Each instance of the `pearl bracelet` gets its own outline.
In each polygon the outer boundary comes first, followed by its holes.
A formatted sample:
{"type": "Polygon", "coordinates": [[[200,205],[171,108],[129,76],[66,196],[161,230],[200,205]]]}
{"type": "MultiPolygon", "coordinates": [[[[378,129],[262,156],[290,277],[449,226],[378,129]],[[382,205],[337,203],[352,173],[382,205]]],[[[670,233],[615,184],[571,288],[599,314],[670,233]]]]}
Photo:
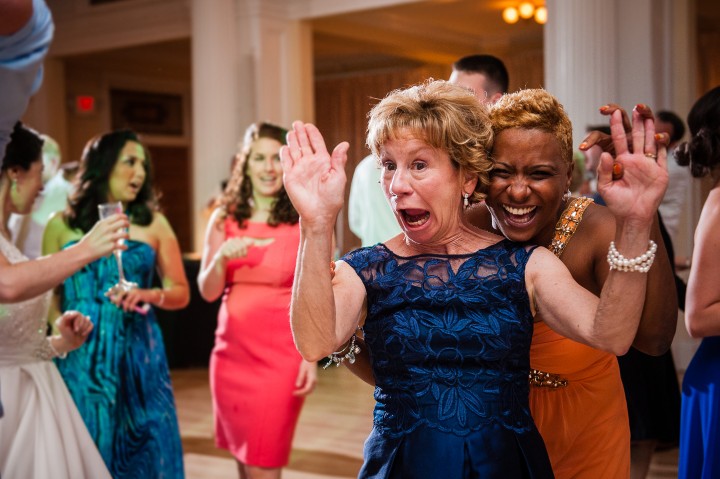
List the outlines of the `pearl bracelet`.
{"type": "Polygon", "coordinates": [[[623,272],[636,272],[647,273],[654,262],[657,245],[654,241],[650,240],[648,250],[641,255],[631,259],[626,258],[616,250],[614,241],[611,241],[607,257],[607,260],[611,270],[617,270],[623,272]]]}

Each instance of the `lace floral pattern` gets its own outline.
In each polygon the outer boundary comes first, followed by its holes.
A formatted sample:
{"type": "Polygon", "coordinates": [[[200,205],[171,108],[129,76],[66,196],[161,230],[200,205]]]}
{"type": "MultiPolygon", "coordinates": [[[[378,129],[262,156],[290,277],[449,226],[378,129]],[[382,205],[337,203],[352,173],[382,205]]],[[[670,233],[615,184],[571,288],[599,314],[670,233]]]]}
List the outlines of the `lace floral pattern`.
{"type": "Polygon", "coordinates": [[[517,432],[528,431],[533,427],[528,405],[529,350],[533,325],[524,279],[525,265],[534,247],[519,246],[505,240],[470,255],[425,255],[401,258],[382,245],[356,250],[343,258],[361,277],[368,295],[368,315],[364,327],[365,339],[369,349],[376,381],[374,423],[382,434],[398,436],[423,425],[463,436],[491,422],[517,432]]]}
{"type": "MultiPolygon", "coordinates": [[[[46,320],[52,292],[49,292],[25,301],[9,304],[0,304],[0,363],[20,363],[39,359],[44,360],[52,359],[55,355],[48,343],[46,320]]],[[[0,250],[11,264],[28,260],[20,251],[5,238],[0,235],[0,250]]]]}

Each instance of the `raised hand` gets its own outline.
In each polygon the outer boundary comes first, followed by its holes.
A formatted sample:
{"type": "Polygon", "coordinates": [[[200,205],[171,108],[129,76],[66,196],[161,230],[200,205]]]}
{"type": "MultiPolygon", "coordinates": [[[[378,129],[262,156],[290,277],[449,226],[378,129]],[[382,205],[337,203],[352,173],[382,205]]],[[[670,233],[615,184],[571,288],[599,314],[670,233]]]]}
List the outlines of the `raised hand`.
{"type": "Polygon", "coordinates": [[[304,225],[334,225],[336,217],[343,205],[346,182],[345,167],[349,145],[346,141],[338,144],[330,155],[327,149],[322,135],[314,125],[296,121],[287,136],[287,145],[281,149],[281,158],[283,169],[283,182],[289,197],[300,216],[304,225]]]}
{"type": "Polygon", "coordinates": [[[598,190],[608,206],[616,217],[624,220],[653,221],[668,184],[667,161],[667,149],[665,145],[656,141],[654,125],[654,119],[648,117],[638,110],[633,110],[631,135],[629,139],[624,129],[621,111],[615,110],[611,117],[611,134],[616,155],[615,160],[609,152],[602,153],[598,170],[598,190]],[[631,143],[635,147],[631,150],[631,143]]]}
{"type": "MultiPolygon", "coordinates": [[[[612,136],[597,130],[589,132],[579,146],[579,150],[586,151],[597,145],[604,151],[609,153],[615,156],[615,147],[613,141],[612,136]]],[[[632,130],[632,125],[626,111],[620,106],[614,103],[610,103],[599,108],[600,113],[607,116],[611,116],[614,112],[619,111],[622,116],[622,124],[626,134],[630,134],[632,130]]],[[[654,121],[654,114],[651,108],[644,104],[637,104],[634,110],[639,113],[643,119],[649,119],[654,121]]],[[[659,133],[656,137],[657,142],[666,146],[669,144],[669,135],[666,133],[659,133]]],[[[630,150],[632,150],[632,145],[630,142],[630,150]]]]}

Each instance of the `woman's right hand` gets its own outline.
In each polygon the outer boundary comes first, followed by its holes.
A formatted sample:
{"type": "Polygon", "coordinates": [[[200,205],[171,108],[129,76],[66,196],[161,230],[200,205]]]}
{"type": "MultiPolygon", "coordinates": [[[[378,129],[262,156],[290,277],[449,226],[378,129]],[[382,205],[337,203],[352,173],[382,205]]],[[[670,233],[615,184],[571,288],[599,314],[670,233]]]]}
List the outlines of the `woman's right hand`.
{"type": "Polygon", "coordinates": [[[59,335],[51,339],[54,347],[60,354],[75,350],[80,347],[86,340],[93,328],[93,323],[88,317],[77,311],[70,310],[63,313],[55,322],[59,335]]]}
{"type": "Polygon", "coordinates": [[[224,241],[216,253],[216,258],[221,261],[225,262],[229,260],[245,257],[248,253],[248,249],[255,244],[253,238],[243,237],[233,237],[224,241]]]}
{"type": "Polygon", "coordinates": [[[346,182],[345,167],[349,145],[346,141],[335,146],[332,155],[328,153],[322,134],[313,124],[296,121],[287,136],[288,144],[281,149],[281,158],[283,169],[283,180],[285,188],[292,202],[302,219],[303,226],[318,224],[323,227],[335,224],[335,220],[343,205],[346,182]]]}
{"type": "Polygon", "coordinates": [[[107,255],[116,249],[120,249],[124,250],[128,247],[123,243],[119,243],[120,241],[128,238],[128,232],[129,222],[126,214],[116,214],[97,222],[90,231],[83,236],[77,244],[85,250],[92,261],[107,255]]]}

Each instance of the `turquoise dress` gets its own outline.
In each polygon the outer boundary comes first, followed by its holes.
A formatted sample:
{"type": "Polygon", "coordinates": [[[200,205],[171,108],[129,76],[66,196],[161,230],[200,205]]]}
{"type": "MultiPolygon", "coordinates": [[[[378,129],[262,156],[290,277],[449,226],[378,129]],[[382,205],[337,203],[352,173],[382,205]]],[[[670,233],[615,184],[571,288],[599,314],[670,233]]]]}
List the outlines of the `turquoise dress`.
{"type": "MultiPolygon", "coordinates": [[[[90,264],[66,280],[63,286],[62,310],[77,310],[90,317],[94,324],[94,329],[84,346],[68,354],[67,359],[57,359],[57,365],[100,452],[114,478],[184,478],[183,457],[173,393],[162,336],[152,307],[147,315],[124,312],[109,301],[103,294],[119,280],[115,258],[111,255],[90,264]]],[[[141,288],[151,287],[156,261],[155,251],[145,242],[128,241],[122,258],[126,279],[138,283],[141,288]]]]}
{"type": "Polygon", "coordinates": [[[553,476],[544,443],[532,419],[529,408],[529,351],[533,330],[533,321],[525,285],[525,266],[534,248],[503,241],[469,255],[422,255],[400,258],[382,245],[356,250],[343,258],[356,272],[364,283],[367,294],[367,317],[363,328],[376,384],[375,394],[374,427],[366,443],[360,478],[471,479],[548,478],[553,476]]]}

